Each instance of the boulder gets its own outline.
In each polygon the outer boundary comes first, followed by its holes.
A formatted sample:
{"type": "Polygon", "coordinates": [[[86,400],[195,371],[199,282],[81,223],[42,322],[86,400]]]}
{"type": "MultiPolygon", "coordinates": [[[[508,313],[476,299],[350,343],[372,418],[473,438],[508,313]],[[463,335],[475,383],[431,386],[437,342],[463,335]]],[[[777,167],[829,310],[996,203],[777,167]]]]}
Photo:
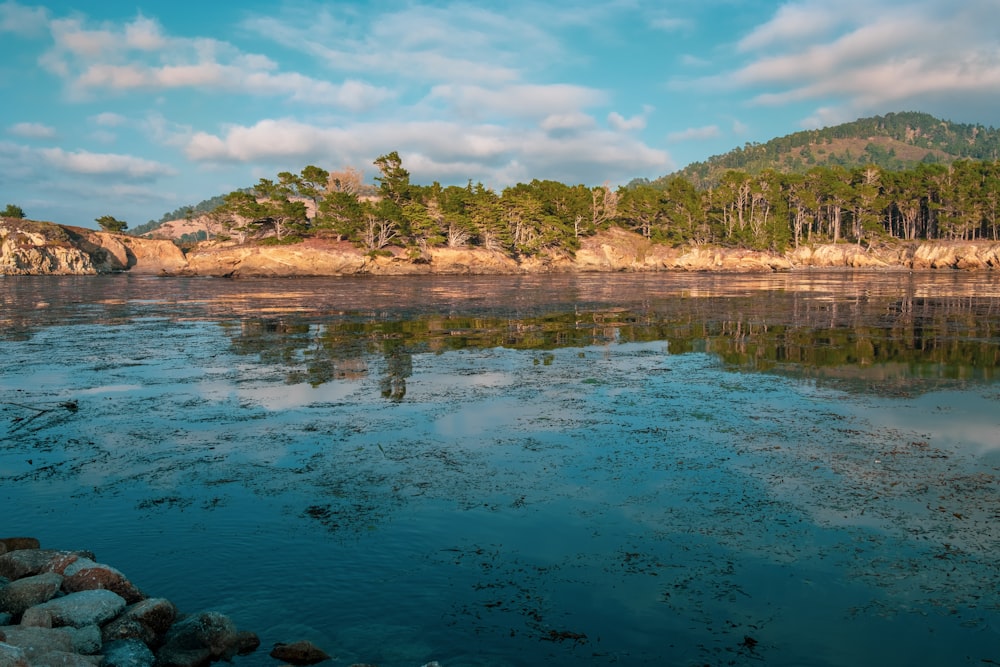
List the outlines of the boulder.
{"type": "Polygon", "coordinates": [[[11,645],[0,641],[0,667],[30,667],[23,649],[11,645]]]}
{"type": "Polygon", "coordinates": [[[11,537],[9,538],[0,538],[0,555],[9,551],[28,549],[40,549],[40,543],[38,539],[29,537],[11,537]]]}
{"type": "Polygon", "coordinates": [[[124,639],[112,641],[104,645],[103,652],[104,658],[103,667],[153,667],[155,663],[155,656],[148,646],[138,639],[124,639]]]}
{"type": "Polygon", "coordinates": [[[37,657],[50,652],[71,653],[75,651],[73,635],[63,629],[58,629],[18,626],[0,627],[0,641],[23,650],[28,661],[33,665],[37,664],[37,657]]]}
{"type": "Polygon", "coordinates": [[[25,611],[22,617],[22,624],[44,627],[48,625],[55,627],[67,626],[80,627],[88,625],[101,625],[113,618],[123,611],[126,605],[125,599],[111,591],[98,589],[73,593],[32,607],[25,611]]]}
{"type": "Polygon", "coordinates": [[[312,665],[326,660],[330,660],[332,657],[309,641],[299,641],[290,644],[280,643],[275,644],[269,655],[274,658],[293,665],[312,665]]]}
{"type": "Polygon", "coordinates": [[[216,612],[203,612],[185,618],[175,623],[167,634],[165,642],[157,653],[157,664],[161,667],[201,667],[217,660],[230,660],[234,655],[251,651],[249,633],[239,633],[233,621],[223,614],[216,612]]]}
{"type": "Polygon", "coordinates": [[[82,556],[87,557],[94,557],[90,552],[81,552],[35,549],[19,549],[0,554],[0,576],[13,580],[38,574],[44,571],[62,572],[52,564],[66,561],[70,562],[82,556]]]}
{"type": "Polygon", "coordinates": [[[150,598],[129,606],[116,618],[103,627],[102,636],[105,642],[129,639],[136,639],[153,648],[160,646],[165,636],[177,617],[177,609],[170,601],[163,598],[150,598]]]}
{"type": "Polygon", "coordinates": [[[119,571],[107,565],[95,563],[92,567],[77,567],[78,563],[88,559],[81,559],[65,569],[65,578],[62,584],[63,590],[69,593],[91,590],[102,589],[109,590],[119,595],[130,605],[145,599],[145,595],[119,571]]]}
{"type": "Polygon", "coordinates": [[[50,572],[21,578],[14,581],[0,589],[0,611],[7,612],[14,617],[20,617],[28,608],[51,600],[58,592],[63,581],[63,576],[50,572]]]}

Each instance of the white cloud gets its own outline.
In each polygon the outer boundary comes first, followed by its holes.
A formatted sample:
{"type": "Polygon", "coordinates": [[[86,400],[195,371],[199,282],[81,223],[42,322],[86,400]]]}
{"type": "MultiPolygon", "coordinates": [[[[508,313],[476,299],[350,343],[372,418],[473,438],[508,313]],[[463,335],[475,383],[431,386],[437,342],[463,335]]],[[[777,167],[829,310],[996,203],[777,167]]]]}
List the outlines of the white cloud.
{"type": "Polygon", "coordinates": [[[296,11],[286,7],[281,16],[256,16],[246,20],[242,26],[263,38],[309,55],[333,70],[404,78],[408,81],[424,81],[487,85],[508,84],[521,79],[520,63],[556,59],[562,54],[557,42],[538,26],[545,25],[514,11],[499,13],[471,4],[452,4],[446,7],[410,6],[396,11],[370,12],[354,15],[313,7],[296,11]]]}
{"type": "Polygon", "coordinates": [[[625,182],[639,172],[670,170],[674,164],[667,153],[650,147],[626,134],[602,129],[578,117],[570,119],[574,132],[552,132],[554,120],[549,117],[547,127],[511,127],[487,124],[467,125],[454,122],[371,122],[342,127],[321,127],[286,119],[261,121],[251,126],[232,126],[220,135],[201,132],[192,136],[184,152],[191,160],[206,162],[262,162],[290,166],[312,163],[331,166],[350,165],[366,167],[379,155],[397,149],[407,165],[411,157],[422,170],[408,166],[415,179],[463,182],[469,178],[501,186],[513,184],[509,180],[511,173],[571,182],[598,183],[608,180],[625,182]]]}
{"type": "Polygon", "coordinates": [[[52,22],[53,48],[42,56],[41,63],[50,72],[65,79],[72,97],[88,99],[101,90],[124,92],[187,89],[197,89],[202,91],[280,97],[299,103],[335,107],[357,112],[370,109],[391,99],[394,94],[388,89],[352,79],[336,82],[313,78],[296,72],[281,72],[275,62],[263,55],[245,53],[227,43],[212,39],[192,39],[167,36],[156,21],[141,16],[123,25],[88,29],[81,18],[61,19],[52,22]]]}
{"type": "Polygon", "coordinates": [[[970,109],[1000,107],[1000,33],[995,29],[996,0],[971,0],[957,4],[947,0],[799,0],[783,4],[770,18],[738,41],[737,50],[746,59],[743,65],[726,73],[685,82],[675,78],[671,87],[721,93],[749,91],[749,105],[776,106],[814,102],[820,105],[803,123],[807,127],[846,120],[867,114],[903,110],[934,110],[950,119],[969,119],[970,109]]]}
{"type": "Polygon", "coordinates": [[[776,46],[786,46],[790,43],[809,43],[836,30],[852,12],[862,11],[862,7],[849,7],[847,0],[841,0],[836,7],[829,2],[819,0],[785,4],[780,7],[772,19],[756,28],[738,42],[738,48],[742,51],[760,50],[776,46]]]}
{"type": "Polygon", "coordinates": [[[608,123],[614,129],[620,131],[629,131],[645,129],[649,115],[653,110],[651,106],[646,105],[641,113],[630,118],[626,118],[617,112],[611,112],[608,116],[608,123]]]}
{"type": "Polygon", "coordinates": [[[50,126],[44,124],[32,122],[22,122],[11,126],[7,130],[9,134],[20,137],[30,139],[48,139],[56,137],[57,133],[56,129],[50,126]]]}
{"type": "Polygon", "coordinates": [[[539,125],[544,131],[551,132],[566,132],[577,131],[588,128],[592,128],[596,124],[592,116],[578,111],[573,112],[552,114],[544,118],[539,125]]]}
{"type": "Polygon", "coordinates": [[[693,24],[690,20],[672,17],[658,17],[651,20],[650,27],[667,32],[674,32],[691,28],[693,24]]]}
{"type": "Polygon", "coordinates": [[[43,7],[28,7],[12,1],[0,3],[0,32],[7,32],[22,35],[35,35],[43,33],[48,24],[48,10],[43,7]]]}
{"type": "Polygon", "coordinates": [[[604,103],[606,95],[602,91],[581,86],[566,84],[516,84],[489,88],[476,85],[443,85],[432,87],[429,99],[445,101],[458,115],[468,118],[481,118],[499,114],[512,117],[543,118],[557,114],[573,114],[584,108],[604,103]]]}
{"type": "Polygon", "coordinates": [[[720,137],[721,133],[719,127],[715,125],[702,126],[704,127],[690,128],[680,131],[668,134],[668,140],[672,142],[691,141],[698,141],[720,137]]]}
{"type": "Polygon", "coordinates": [[[69,152],[59,148],[38,149],[37,153],[47,165],[59,170],[79,175],[98,176],[110,176],[133,180],[150,180],[163,176],[172,175],[176,172],[171,168],[161,163],[127,155],[81,151],[69,152]]]}
{"type": "Polygon", "coordinates": [[[103,112],[92,117],[91,120],[97,125],[105,127],[119,127],[128,123],[128,119],[124,116],[120,114],[112,112],[103,112]]]}

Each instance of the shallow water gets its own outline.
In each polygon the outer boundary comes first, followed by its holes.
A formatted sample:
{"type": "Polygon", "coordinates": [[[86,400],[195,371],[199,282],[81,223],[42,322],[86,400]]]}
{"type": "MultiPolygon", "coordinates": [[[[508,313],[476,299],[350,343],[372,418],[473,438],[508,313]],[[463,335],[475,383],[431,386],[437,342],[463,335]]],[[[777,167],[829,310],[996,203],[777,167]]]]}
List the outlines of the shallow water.
{"type": "Polygon", "coordinates": [[[337,656],[338,664],[441,665],[837,665],[988,664],[999,661],[1000,433],[1000,279],[990,273],[815,273],[757,276],[617,275],[478,278],[359,278],[241,281],[139,277],[1,278],[0,313],[0,533],[37,535],[50,548],[90,548],[149,593],[173,599],[185,612],[216,608],[260,635],[264,646],[241,665],[270,665],[267,650],[274,642],[310,639],[337,656]]]}

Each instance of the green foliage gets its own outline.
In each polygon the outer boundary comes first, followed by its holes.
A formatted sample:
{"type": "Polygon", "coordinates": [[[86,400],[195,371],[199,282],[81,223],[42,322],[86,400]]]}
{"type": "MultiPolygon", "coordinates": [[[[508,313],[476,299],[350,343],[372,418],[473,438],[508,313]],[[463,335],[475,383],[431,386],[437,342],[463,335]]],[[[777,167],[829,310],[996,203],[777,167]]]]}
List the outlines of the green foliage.
{"type": "Polygon", "coordinates": [[[0,212],[0,217],[5,217],[9,218],[22,219],[26,217],[23,209],[17,205],[11,204],[7,204],[5,209],[0,212]]]}
{"type": "Polygon", "coordinates": [[[117,219],[109,215],[105,215],[95,219],[101,229],[107,232],[120,233],[125,231],[128,226],[126,222],[117,219]]]}
{"type": "MultiPolygon", "coordinates": [[[[923,113],[903,112],[871,117],[827,128],[799,132],[773,139],[765,143],[748,143],[725,154],[710,157],[706,161],[693,163],[674,174],[688,179],[700,189],[717,185],[723,173],[729,170],[739,170],[754,174],[770,169],[802,174],[813,166],[841,166],[849,168],[871,164],[886,170],[913,169],[919,162],[948,164],[961,159],[992,161],[1000,159],[1000,130],[977,125],[951,123],[923,113]]],[[[664,187],[667,176],[653,182],[653,186],[664,187]]]]}
{"type": "MultiPolygon", "coordinates": [[[[947,164],[917,163],[907,170],[888,169],[872,162],[846,167],[855,154],[879,161],[897,159],[898,153],[873,139],[852,151],[834,150],[842,129],[832,128],[830,134],[807,133],[816,143],[783,164],[803,167],[811,160],[818,163],[803,171],[787,172],[777,168],[730,169],[714,174],[703,166],[695,169],[700,183],[713,178],[712,187],[698,188],[698,183],[678,173],[651,183],[640,179],[616,190],[537,179],[506,188],[499,194],[479,183],[464,186],[415,186],[396,151],[377,159],[379,192],[365,195],[349,169],[342,178],[310,165],[297,174],[282,171],[275,180],[261,179],[253,189],[230,192],[213,214],[236,241],[256,240],[267,244],[292,243],[312,235],[333,233],[358,245],[373,257],[390,255],[416,262],[430,261],[429,250],[442,245],[479,247],[514,257],[555,257],[574,253],[589,235],[612,226],[634,231],[652,243],[683,245],[711,244],[779,252],[806,243],[853,243],[869,245],[897,239],[1000,239],[1000,162],[960,160],[947,164]],[[354,183],[349,189],[336,183],[354,183]],[[812,159],[823,155],[825,163],[812,159]]],[[[743,154],[752,154],[761,147],[748,145],[743,154]]],[[[892,116],[892,127],[903,121],[892,116]]]]}

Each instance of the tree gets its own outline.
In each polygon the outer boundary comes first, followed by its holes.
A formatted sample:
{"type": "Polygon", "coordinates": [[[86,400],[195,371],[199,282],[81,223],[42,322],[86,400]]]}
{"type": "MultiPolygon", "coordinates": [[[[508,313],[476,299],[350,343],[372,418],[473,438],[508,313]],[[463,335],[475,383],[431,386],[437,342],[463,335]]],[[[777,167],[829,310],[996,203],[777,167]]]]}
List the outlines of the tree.
{"type": "Polygon", "coordinates": [[[125,231],[128,226],[126,222],[117,219],[109,215],[105,215],[95,219],[101,229],[107,232],[120,233],[125,231]]]}
{"type": "Polygon", "coordinates": [[[0,217],[14,218],[21,219],[25,218],[25,211],[20,207],[13,204],[7,204],[6,208],[2,211],[0,211],[0,217]]]}
{"type": "Polygon", "coordinates": [[[402,161],[398,152],[394,151],[386,155],[382,155],[374,161],[374,165],[379,169],[381,175],[374,179],[379,182],[382,194],[400,207],[410,198],[410,173],[402,167],[402,161]]]}

